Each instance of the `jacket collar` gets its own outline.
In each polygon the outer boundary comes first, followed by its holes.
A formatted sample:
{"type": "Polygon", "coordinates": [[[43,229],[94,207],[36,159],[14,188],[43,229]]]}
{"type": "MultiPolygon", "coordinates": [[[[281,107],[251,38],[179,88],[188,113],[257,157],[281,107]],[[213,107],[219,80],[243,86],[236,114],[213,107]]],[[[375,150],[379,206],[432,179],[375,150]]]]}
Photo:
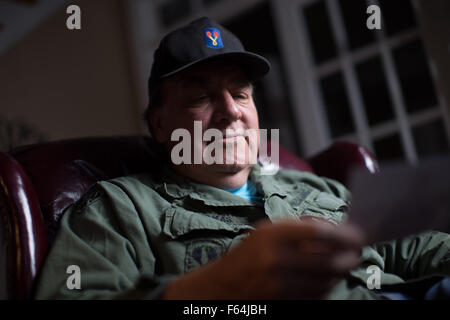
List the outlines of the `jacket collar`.
{"type": "MultiPolygon", "coordinates": [[[[247,200],[222,189],[209,185],[197,183],[176,173],[173,169],[166,165],[163,170],[161,183],[157,189],[162,192],[173,198],[183,198],[188,197],[192,199],[202,201],[207,205],[216,206],[253,206],[253,204],[247,200]]],[[[275,195],[282,198],[286,197],[286,193],[278,186],[273,176],[261,175],[261,166],[255,165],[252,169],[249,177],[257,187],[264,201],[265,200],[275,195]]]]}

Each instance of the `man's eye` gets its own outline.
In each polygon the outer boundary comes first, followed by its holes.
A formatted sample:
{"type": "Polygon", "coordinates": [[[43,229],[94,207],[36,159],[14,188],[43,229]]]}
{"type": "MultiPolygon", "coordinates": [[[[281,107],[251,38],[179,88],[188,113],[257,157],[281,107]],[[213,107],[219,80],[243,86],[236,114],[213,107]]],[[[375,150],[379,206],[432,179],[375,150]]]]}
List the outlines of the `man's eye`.
{"type": "Polygon", "coordinates": [[[206,103],[207,103],[209,97],[205,95],[206,96],[199,96],[191,99],[187,106],[190,107],[197,107],[202,106],[206,103]]]}
{"type": "Polygon", "coordinates": [[[209,98],[208,97],[207,95],[202,95],[204,96],[200,96],[196,97],[193,99],[192,100],[193,103],[200,103],[205,101],[209,98]]]}
{"type": "Polygon", "coordinates": [[[248,95],[243,93],[238,93],[240,94],[235,94],[233,95],[234,99],[241,100],[243,100],[248,99],[248,95]]]}
{"type": "Polygon", "coordinates": [[[201,96],[199,97],[198,97],[194,100],[197,101],[204,101],[208,99],[208,96],[201,96]]]}

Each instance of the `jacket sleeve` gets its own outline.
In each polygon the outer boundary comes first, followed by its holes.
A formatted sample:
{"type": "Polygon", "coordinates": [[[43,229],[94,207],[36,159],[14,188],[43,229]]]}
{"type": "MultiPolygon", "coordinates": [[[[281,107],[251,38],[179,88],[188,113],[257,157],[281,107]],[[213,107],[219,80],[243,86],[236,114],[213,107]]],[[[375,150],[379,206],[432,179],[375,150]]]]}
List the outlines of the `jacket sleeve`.
{"type": "Polygon", "coordinates": [[[67,210],[62,217],[57,235],[47,258],[38,278],[35,294],[35,299],[159,299],[166,286],[175,276],[155,276],[155,257],[149,243],[143,226],[129,198],[125,196],[114,198],[102,194],[97,187],[67,210]],[[78,275],[74,272],[69,270],[79,270],[78,275]],[[75,277],[79,276],[78,285],[75,277]],[[77,269],[68,268],[75,265],[77,269]]]}
{"type": "Polygon", "coordinates": [[[443,275],[450,276],[450,235],[448,234],[436,231],[427,232],[407,237],[402,239],[376,244],[375,248],[385,261],[385,267],[384,272],[394,273],[400,276],[404,279],[414,279],[438,274],[443,275]]]}

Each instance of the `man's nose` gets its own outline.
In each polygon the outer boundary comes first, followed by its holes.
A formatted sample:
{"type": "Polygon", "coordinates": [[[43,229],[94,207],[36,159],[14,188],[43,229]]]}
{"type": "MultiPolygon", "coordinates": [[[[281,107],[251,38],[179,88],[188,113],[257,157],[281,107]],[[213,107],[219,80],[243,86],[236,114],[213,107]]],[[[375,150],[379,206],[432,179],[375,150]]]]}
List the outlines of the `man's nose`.
{"type": "Polygon", "coordinates": [[[216,109],[215,113],[214,118],[217,123],[227,123],[232,122],[238,120],[242,117],[242,113],[239,107],[233,97],[229,92],[223,92],[217,100],[216,105],[216,109]]]}

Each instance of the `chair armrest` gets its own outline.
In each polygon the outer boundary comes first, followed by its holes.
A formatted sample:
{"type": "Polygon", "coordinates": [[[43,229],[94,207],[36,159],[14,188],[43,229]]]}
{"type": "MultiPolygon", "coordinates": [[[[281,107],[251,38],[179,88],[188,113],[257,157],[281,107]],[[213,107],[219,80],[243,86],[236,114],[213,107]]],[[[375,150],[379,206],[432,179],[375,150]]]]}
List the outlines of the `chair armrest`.
{"type": "MultiPolygon", "coordinates": [[[[275,144],[278,148],[279,167],[283,169],[287,169],[303,171],[314,173],[313,169],[308,162],[301,158],[297,155],[277,143],[275,144]]],[[[269,140],[267,144],[263,146],[261,141],[259,152],[263,147],[267,148],[267,154],[272,156],[272,149],[273,141],[269,140]]],[[[265,157],[261,157],[261,153],[258,158],[258,162],[261,164],[265,164],[265,157]]]]}
{"type": "Polygon", "coordinates": [[[45,257],[47,249],[47,240],[43,217],[40,208],[36,193],[27,175],[20,164],[12,157],[8,153],[0,152],[0,222],[3,226],[8,254],[8,258],[6,262],[6,267],[9,279],[8,284],[9,299],[25,299],[30,298],[30,294],[32,290],[33,281],[45,257]]]}
{"type": "Polygon", "coordinates": [[[324,176],[338,181],[347,186],[352,169],[359,167],[366,168],[371,173],[375,173],[379,171],[379,166],[377,161],[373,154],[366,148],[355,143],[354,142],[340,142],[336,142],[328,148],[316,155],[308,159],[308,163],[310,164],[317,175],[324,176]]]}

